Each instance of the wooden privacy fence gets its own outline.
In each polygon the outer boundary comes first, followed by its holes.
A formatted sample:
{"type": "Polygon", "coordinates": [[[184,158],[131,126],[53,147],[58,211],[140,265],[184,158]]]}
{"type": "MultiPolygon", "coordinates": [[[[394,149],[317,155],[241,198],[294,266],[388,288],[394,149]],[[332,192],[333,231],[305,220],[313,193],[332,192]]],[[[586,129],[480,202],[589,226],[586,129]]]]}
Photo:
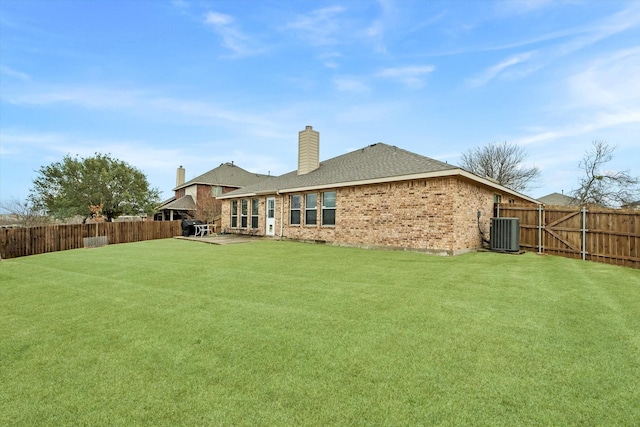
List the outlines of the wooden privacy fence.
{"type": "Polygon", "coordinates": [[[527,250],[556,255],[636,268],[640,268],[640,211],[603,209],[599,208],[509,204],[500,204],[496,206],[497,216],[520,218],[520,247],[527,250]]]}
{"type": "Polygon", "coordinates": [[[22,228],[14,228],[0,229],[0,257],[4,259],[79,248],[83,248],[87,238],[105,237],[109,244],[125,243],[156,239],[169,238],[181,235],[181,221],[136,221],[134,222],[113,222],[86,224],[57,225],[22,228]]]}

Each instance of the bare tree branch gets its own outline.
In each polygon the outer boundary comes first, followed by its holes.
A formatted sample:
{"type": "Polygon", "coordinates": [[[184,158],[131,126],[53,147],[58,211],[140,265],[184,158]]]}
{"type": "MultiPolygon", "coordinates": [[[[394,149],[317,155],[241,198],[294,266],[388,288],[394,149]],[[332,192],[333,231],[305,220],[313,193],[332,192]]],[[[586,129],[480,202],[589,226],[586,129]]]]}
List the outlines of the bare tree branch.
{"type": "Polygon", "coordinates": [[[8,213],[12,218],[12,223],[23,227],[30,227],[46,225],[51,222],[50,218],[35,206],[27,201],[23,202],[15,198],[0,204],[0,209],[8,213]]]}
{"type": "Polygon", "coordinates": [[[614,151],[618,147],[610,145],[604,141],[593,141],[591,150],[586,151],[579,166],[584,172],[584,176],[580,179],[578,187],[572,191],[573,197],[581,204],[593,204],[608,207],[617,207],[637,201],[640,197],[640,178],[631,176],[628,171],[617,172],[604,170],[604,165],[612,160],[614,151]]]}
{"type": "Polygon", "coordinates": [[[477,147],[464,152],[461,159],[461,166],[465,169],[477,175],[494,179],[502,185],[510,188],[516,191],[523,192],[536,186],[534,184],[540,176],[540,171],[536,166],[528,168],[522,165],[526,158],[527,152],[519,145],[504,143],[492,143],[483,147],[477,147]]]}

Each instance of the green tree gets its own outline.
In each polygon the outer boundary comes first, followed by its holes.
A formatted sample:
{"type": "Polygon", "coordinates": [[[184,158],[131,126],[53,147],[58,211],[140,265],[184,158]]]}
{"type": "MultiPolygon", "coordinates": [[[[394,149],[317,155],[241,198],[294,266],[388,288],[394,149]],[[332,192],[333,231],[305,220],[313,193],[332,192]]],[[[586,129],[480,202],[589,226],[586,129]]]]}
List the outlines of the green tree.
{"type": "Polygon", "coordinates": [[[90,205],[103,205],[103,215],[110,221],[121,215],[151,214],[159,199],[159,190],[150,187],[145,175],[133,166],[104,154],[96,153],[93,157],[81,158],[66,155],[62,160],[40,168],[28,198],[37,207],[59,219],[65,219],[75,215],[91,216],[90,205]]]}
{"type": "Polygon", "coordinates": [[[461,166],[465,169],[481,177],[488,177],[496,180],[500,184],[504,186],[520,192],[530,189],[540,176],[540,171],[538,167],[524,167],[523,163],[527,156],[526,151],[520,146],[504,142],[502,143],[492,143],[485,146],[469,150],[463,153],[461,159],[461,166]]]}

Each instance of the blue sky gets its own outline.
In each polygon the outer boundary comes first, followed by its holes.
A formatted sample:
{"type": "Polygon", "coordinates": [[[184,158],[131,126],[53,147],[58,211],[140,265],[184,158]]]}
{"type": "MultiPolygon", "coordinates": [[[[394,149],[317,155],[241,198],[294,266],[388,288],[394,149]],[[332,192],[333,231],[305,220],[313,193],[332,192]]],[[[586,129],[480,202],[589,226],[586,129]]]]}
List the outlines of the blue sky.
{"type": "Polygon", "coordinates": [[[593,140],[604,140],[618,147],[609,168],[640,175],[640,1],[392,1],[296,1],[0,0],[0,201],[26,199],[37,169],[70,155],[89,156],[96,152],[109,154],[142,170],[165,198],[171,196],[177,166],[184,165],[188,180],[228,161],[255,172],[277,175],[297,169],[297,132],[309,124],[319,131],[321,161],[379,141],[456,165],[463,151],[493,142],[505,141],[523,146],[529,154],[527,165],[537,165],[543,174],[538,186],[527,193],[534,197],[574,189],[580,175],[578,164],[593,140]]]}

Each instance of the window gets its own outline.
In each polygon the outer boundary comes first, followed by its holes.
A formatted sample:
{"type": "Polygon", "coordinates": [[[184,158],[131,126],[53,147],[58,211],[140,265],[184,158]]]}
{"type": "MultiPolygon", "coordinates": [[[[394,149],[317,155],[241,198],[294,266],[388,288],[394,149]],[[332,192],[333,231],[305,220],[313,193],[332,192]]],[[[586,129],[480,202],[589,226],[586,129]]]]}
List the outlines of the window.
{"type": "Polygon", "coordinates": [[[290,199],[290,225],[300,225],[301,213],[301,195],[292,195],[290,199]]]}
{"type": "Polygon", "coordinates": [[[247,228],[248,222],[248,218],[247,213],[248,215],[248,199],[242,199],[241,204],[241,228],[247,228]]]}
{"type": "Polygon", "coordinates": [[[275,218],[275,199],[271,198],[268,198],[267,201],[267,218],[271,219],[275,218]]]}
{"type": "Polygon", "coordinates": [[[251,204],[251,228],[255,229],[258,228],[258,219],[259,203],[259,199],[257,198],[253,198],[251,204]]]}
{"type": "Polygon", "coordinates": [[[305,225],[316,225],[317,221],[317,193],[310,193],[305,195],[305,225]]]}
{"type": "Polygon", "coordinates": [[[501,195],[499,194],[494,194],[494,212],[493,216],[495,217],[499,217],[499,205],[501,202],[501,195]]]}
{"type": "Polygon", "coordinates": [[[231,205],[231,227],[235,228],[236,226],[237,228],[237,217],[238,201],[236,200],[232,200],[231,205]]]}
{"type": "Polygon", "coordinates": [[[217,197],[222,195],[222,187],[217,186],[213,186],[212,189],[212,195],[213,197],[217,197]]]}
{"type": "Polygon", "coordinates": [[[322,193],[322,225],[335,225],[336,197],[336,191],[326,192],[322,193]]]}

